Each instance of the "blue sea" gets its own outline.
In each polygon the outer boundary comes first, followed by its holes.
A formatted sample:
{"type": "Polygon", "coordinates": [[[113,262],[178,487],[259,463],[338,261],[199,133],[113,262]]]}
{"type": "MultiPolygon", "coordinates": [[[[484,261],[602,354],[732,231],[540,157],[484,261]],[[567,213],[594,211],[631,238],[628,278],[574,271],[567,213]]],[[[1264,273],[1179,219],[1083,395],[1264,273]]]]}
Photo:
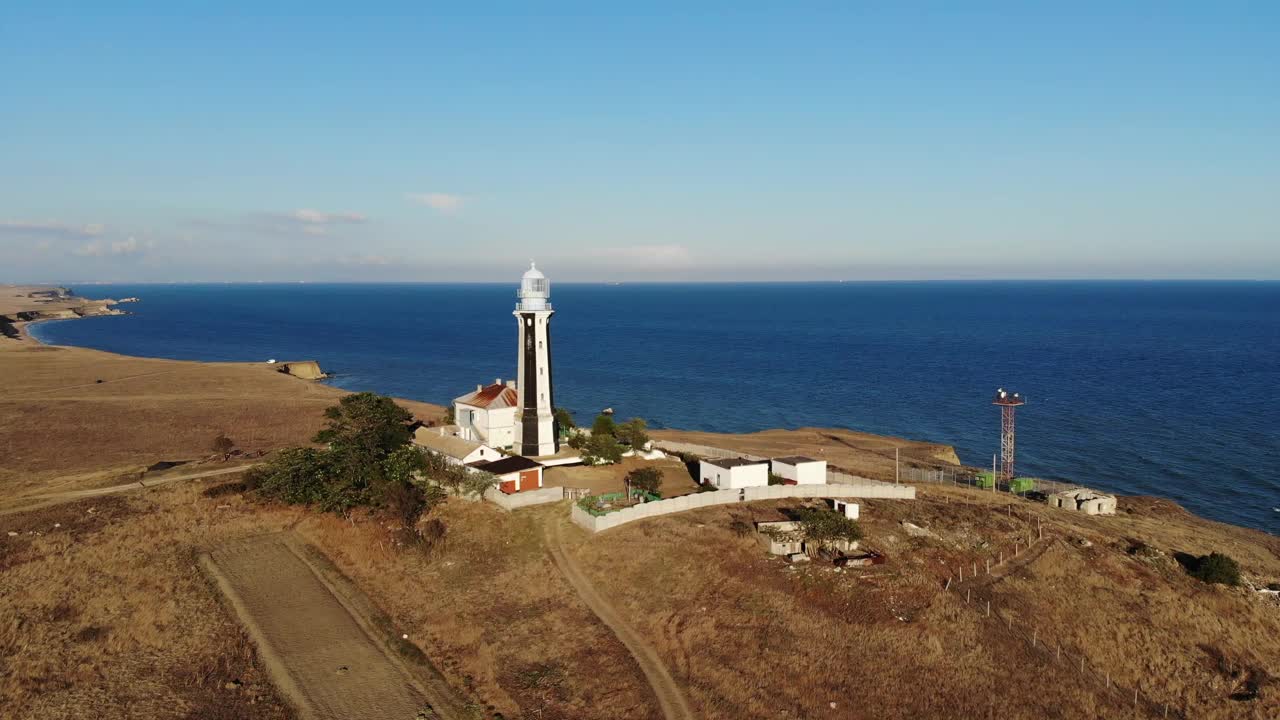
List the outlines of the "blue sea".
{"type": "MultiPolygon", "coordinates": [[[[1176,282],[895,282],[774,284],[555,284],[553,337],[557,401],[586,422],[604,406],[656,426],[731,432],[806,426],[843,427],[952,444],[964,462],[985,467],[999,447],[999,412],[989,402],[997,385],[1023,392],[1030,402],[1018,412],[1019,474],[1064,478],[1117,492],[1167,496],[1203,516],[1280,533],[1280,301],[1280,283],[1176,282]]],[[[514,284],[260,284],[87,286],[76,290],[87,297],[139,296],[131,315],[37,324],[32,331],[42,340],[134,355],[214,361],[317,359],[337,386],[444,404],[478,384],[515,375],[514,284]]]]}

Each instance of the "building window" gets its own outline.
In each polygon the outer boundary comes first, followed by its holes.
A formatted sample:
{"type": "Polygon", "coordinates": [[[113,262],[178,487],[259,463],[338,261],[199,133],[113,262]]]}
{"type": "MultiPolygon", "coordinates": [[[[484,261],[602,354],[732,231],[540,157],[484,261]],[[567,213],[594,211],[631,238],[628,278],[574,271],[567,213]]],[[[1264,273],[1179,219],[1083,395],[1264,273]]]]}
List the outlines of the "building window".
{"type": "Polygon", "coordinates": [[[543,341],[539,340],[538,343],[538,348],[541,349],[542,349],[543,345],[543,341]]]}

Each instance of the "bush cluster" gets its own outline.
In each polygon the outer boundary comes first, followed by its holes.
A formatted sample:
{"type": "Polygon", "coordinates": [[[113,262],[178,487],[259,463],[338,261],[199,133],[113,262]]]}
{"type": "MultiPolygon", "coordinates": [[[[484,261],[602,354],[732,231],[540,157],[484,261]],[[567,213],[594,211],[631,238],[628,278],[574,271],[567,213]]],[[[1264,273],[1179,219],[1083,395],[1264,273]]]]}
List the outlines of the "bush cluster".
{"type": "Polygon", "coordinates": [[[1222,584],[1230,586],[1236,586],[1240,584],[1240,567],[1234,559],[1222,553],[1212,552],[1211,554],[1197,558],[1188,568],[1189,574],[1204,582],[1212,584],[1222,584]]]}
{"type": "Polygon", "coordinates": [[[620,424],[616,423],[611,415],[602,413],[594,420],[590,436],[574,435],[569,438],[568,445],[581,451],[583,462],[590,465],[601,464],[619,463],[626,448],[641,450],[649,441],[646,421],[637,417],[620,424]]]}
{"type": "Polygon", "coordinates": [[[306,504],[328,511],[344,513],[356,507],[369,507],[387,510],[401,521],[406,528],[413,527],[421,515],[443,499],[444,493],[438,489],[424,488],[415,483],[415,475],[426,467],[424,455],[409,445],[411,413],[389,398],[369,393],[347,395],[338,404],[325,410],[326,426],[313,438],[322,448],[292,448],[281,451],[271,461],[248,472],[245,479],[246,488],[261,496],[292,504],[306,504]]]}

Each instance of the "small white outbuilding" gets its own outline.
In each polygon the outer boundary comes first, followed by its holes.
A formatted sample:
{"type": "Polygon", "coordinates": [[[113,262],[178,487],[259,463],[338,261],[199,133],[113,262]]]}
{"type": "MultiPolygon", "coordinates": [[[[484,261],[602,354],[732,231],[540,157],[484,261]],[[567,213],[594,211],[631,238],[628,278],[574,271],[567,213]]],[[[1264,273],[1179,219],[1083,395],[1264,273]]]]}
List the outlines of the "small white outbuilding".
{"type": "Polygon", "coordinates": [[[699,464],[700,482],[711,485],[718,489],[733,489],[768,486],[769,477],[769,462],[761,460],[750,460],[743,458],[719,458],[708,460],[701,460],[699,464]]]}
{"type": "Polygon", "coordinates": [[[818,460],[803,456],[790,456],[788,457],[775,458],[771,461],[773,474],[777,475],[796,484],[826,484],[827,464],[825,460],[818,460]]]}

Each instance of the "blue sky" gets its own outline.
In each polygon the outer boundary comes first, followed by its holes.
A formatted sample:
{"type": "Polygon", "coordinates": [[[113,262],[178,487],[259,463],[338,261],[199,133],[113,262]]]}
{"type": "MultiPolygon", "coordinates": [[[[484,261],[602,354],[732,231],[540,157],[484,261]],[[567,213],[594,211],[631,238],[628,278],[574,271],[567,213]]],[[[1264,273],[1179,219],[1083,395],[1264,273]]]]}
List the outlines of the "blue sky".
{"type": "Polygon", "coordinates": [[[508,280],[532,256],[557,280],[646,280],[1150,277],[1280,278],[1280,5],[1269,3],[689,3],[620,5],[611,3],[217,3],[39,3],[0,7],[0,281],[193,280],[508,280]]]}

